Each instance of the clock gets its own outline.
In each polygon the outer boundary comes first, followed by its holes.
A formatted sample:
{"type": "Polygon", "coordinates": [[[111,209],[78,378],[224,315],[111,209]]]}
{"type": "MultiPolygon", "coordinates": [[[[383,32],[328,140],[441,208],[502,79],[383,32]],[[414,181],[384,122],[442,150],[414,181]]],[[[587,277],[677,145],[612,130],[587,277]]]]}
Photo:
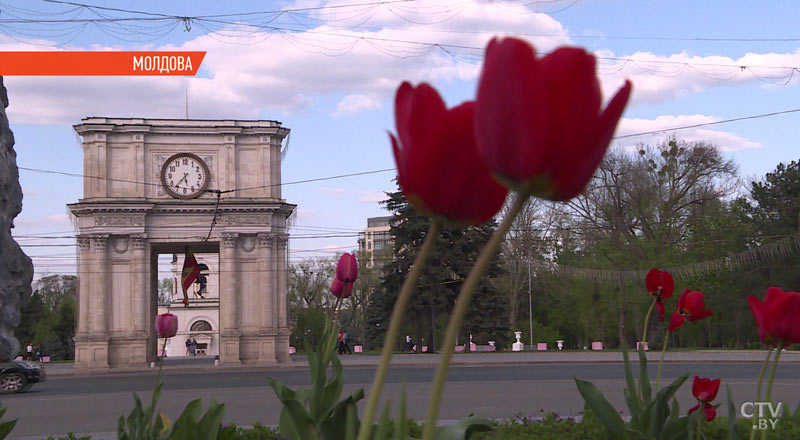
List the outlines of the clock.
{"type": "Polygon", "coordinates": [[[206,163],[196,155],[191,153],[178,153],[168,158],[162,166],[160,176],[162,184],[167,193],[176,198],[185,199],[190,199],[195,198],[203,194],[209,185],[210,177],[209,169],[206,163]]]}

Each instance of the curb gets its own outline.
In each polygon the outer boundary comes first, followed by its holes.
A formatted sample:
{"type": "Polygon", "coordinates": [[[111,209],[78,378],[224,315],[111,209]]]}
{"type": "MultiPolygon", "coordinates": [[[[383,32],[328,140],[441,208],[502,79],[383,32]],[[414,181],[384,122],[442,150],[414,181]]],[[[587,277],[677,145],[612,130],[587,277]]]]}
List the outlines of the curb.
{"type": "MultiPolygon", "coordinates": [[[[521,366],[530,365],[553,364],[622,364],[623,360],[596,359],[576,359],[572,360],[556,359],[516,360],[482,361],[476,360],[460,362],[456,360],[451,363],[452,367],[521,366]]],[[[265,372],[285,370],[308,369],[307,363],[293,363],[285,365],[224,367],[220,366],[186,367],[175,367],[162,370],[165,375],[189,373],[211,374],[225,372],[265,372]]],[[[117,376],[124,376],[141,375],[148,372],[157,373],[157,368],[145,368],[112,370],[93,372],[79,372],[71,371],[67,372],[53,371],[47,371],[48,378],[55,377],[62,378],[112,375],[117,376]]],[[[749,359],[664,359],[665,363],[675,364],[688,363],[763,363],[763,360],[749,359]]],[[[391,368],[417,367],[435,367],[438,363],[438,358],[436,362],[407,362],[391,364],[391,368]]],[[[377,362],[364,362],[362,363],[343,363],[344,368],[366,368],[377,367],[377,362]]],[[[800,364],[800,356],[796,359],[781,359],[781,363],[794,364],[800,364]]],[[[632,357],[630,360],[632,364],[639,364],[639,360],[632,357]]],[[[658,362],[653,360],[647,360],[651,362],[658,362]]]]}

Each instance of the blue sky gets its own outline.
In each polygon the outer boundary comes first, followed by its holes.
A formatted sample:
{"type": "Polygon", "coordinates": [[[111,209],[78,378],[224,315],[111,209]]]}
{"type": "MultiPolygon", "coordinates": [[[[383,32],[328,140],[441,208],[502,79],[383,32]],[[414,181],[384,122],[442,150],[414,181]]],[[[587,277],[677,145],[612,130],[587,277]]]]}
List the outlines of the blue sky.
{"type": "MultiPolygon", "coordinates": [[[[386,132],[393,129],[392,96],[401,80],[432,82],[451,106],[473,97],[482,48],[493,35],[523,35],[543,53],[565,44],[583,46],[596,53],[605,97],[614,92],[626,77],[634,81],[634,94],[617,134],[621,135],[793,109],[800,105],[800,43],[796,22],[800,7],[796,2],[564,0],[530,1],[424,0],[377,3],[361,0],[274,2],[227,1],[223,2],[86,2],[91,5],[145,11],[150,15],[31,0],[0,0],[0,19],[28,21],[0,24],[0,50],[207,50],[202,69],[196,78],[154,77],[5,77],[10,103],[8,114],[15,134],[18,166],[79,174],[83,173],[80,143],[71,126],[87,116],[184,117],[184,94],[189,90],[190,118],[277,119],[292,130],[288,154],[283,165],[284,183],[394,167],[386,132]],[[189,32],[179,20],[155,15],[200,16],[294,9],[319,8],[293,12],[240,15],[193,20],[189,32]],[[110,23],[64,22],[56,24],[32,23],[28,20],[134,18],[151,20],[110,23]],[[442,49],[409,41],[444,45],[442,49]]],[[[305,239],[299,235],[355,232],[365,226],[367,217],[385,214],[377,203],[384,191],[392,190],[394,173],[388,172],[283,187],[284,199],[299,206],[291,246],[292,258],[333,254],[333,248],[356,247],[356,237],[305,239]]],[[[655,143],[673,134],[680,139],[711,141],[739,164],[743,177],[763,175],[780,163],[800,157],[796,132],[798,113],[790,114],[620,140],[614,146],[625,148],[640,142],[655,143]]],[[[65,205],[82,197],[82,179],[20,170],[25,200],[14,235],[70,235],[73,231],[65,205]]],[[[73,273],[74,240],[19,238],[36,263],[36,273],[73,273]]]]}

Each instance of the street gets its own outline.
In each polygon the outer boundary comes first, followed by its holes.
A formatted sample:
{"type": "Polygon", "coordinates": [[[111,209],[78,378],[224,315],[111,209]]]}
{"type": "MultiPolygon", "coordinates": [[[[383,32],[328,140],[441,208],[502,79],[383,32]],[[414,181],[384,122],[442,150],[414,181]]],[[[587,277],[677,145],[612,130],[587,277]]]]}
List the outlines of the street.
{"type": "MultiPolygon", "coordinates": [[[[509,418],[518,414],[535,417],[552,410],[562,416],[580,414],[583,402],[572,380],[573,376],[594,381],[618,409],[625,409],[622,394],[624,383],[622,363],[592,363],[584,362],[525,365],[459,365],[451,368],[440,414],[440,420],[457,420],[472,413],[491,418],[509,418]]],[[[114,433],[118,417],[129,412],[133,403],[131,393],[136,391],[148,404],[155,377],[154,371],[136,373],[53,377],[24,394],[3,396],[2,402],[9,408],[4,420],[20,418],[10,438],[21,438],[70,432],[83,433],[114,433]]],[[[277,423],[280,406],[265,378],[268,375],[293,387],[308,385],[308,371],[304,368],[274,368],[255,371],[229,371],[165,372],[165,390],[157,409],[174,419],[189,401],[200,398],[207,402],[212,396],[226,404],[225,422],[244,425],[277,423]]],[[[706,362],[702,363],[668,363],[664,365],[662,384],[666,384],[682,373],[724,379],[716,403],[725,402],[724,384],[730,384],[737,404],[754,398],[756,383],[760,369],[760,363],[706,362]]],[[[424,419],[431,380],[434,372],[434,366],[393,367],[388,375],[383,397],[396,402],[402,386],[406,384],[409,418],[424,419]]],[[[800,394],[800,370],[795,362],[779,365],[774,388],[774,399],[788,401],[794,409],[800,394]]],[[[360,387],[368,389],[375,367],[345,367],[345,395],[360,387]]],[[[677,395],[683,411],[694,405],[690,378],[677,395]]],[[[654,377],[656,364],[650,364],[650,375],[654,377]]]]}

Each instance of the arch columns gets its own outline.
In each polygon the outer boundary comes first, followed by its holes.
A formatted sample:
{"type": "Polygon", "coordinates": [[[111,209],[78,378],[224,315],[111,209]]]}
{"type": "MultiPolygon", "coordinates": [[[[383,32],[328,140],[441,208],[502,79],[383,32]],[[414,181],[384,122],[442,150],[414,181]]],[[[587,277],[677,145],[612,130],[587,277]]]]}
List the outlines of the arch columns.
{"type": "Polygon", "coordinates": [[[236,365],[241,364],[240,355],[240,345],[241,333],[239,319],[240,302],[241,292],[238,285],[237,255],[238,233],[222,233],[220,247],[220,342],[219,353],[221,365],[236,365]]]}

